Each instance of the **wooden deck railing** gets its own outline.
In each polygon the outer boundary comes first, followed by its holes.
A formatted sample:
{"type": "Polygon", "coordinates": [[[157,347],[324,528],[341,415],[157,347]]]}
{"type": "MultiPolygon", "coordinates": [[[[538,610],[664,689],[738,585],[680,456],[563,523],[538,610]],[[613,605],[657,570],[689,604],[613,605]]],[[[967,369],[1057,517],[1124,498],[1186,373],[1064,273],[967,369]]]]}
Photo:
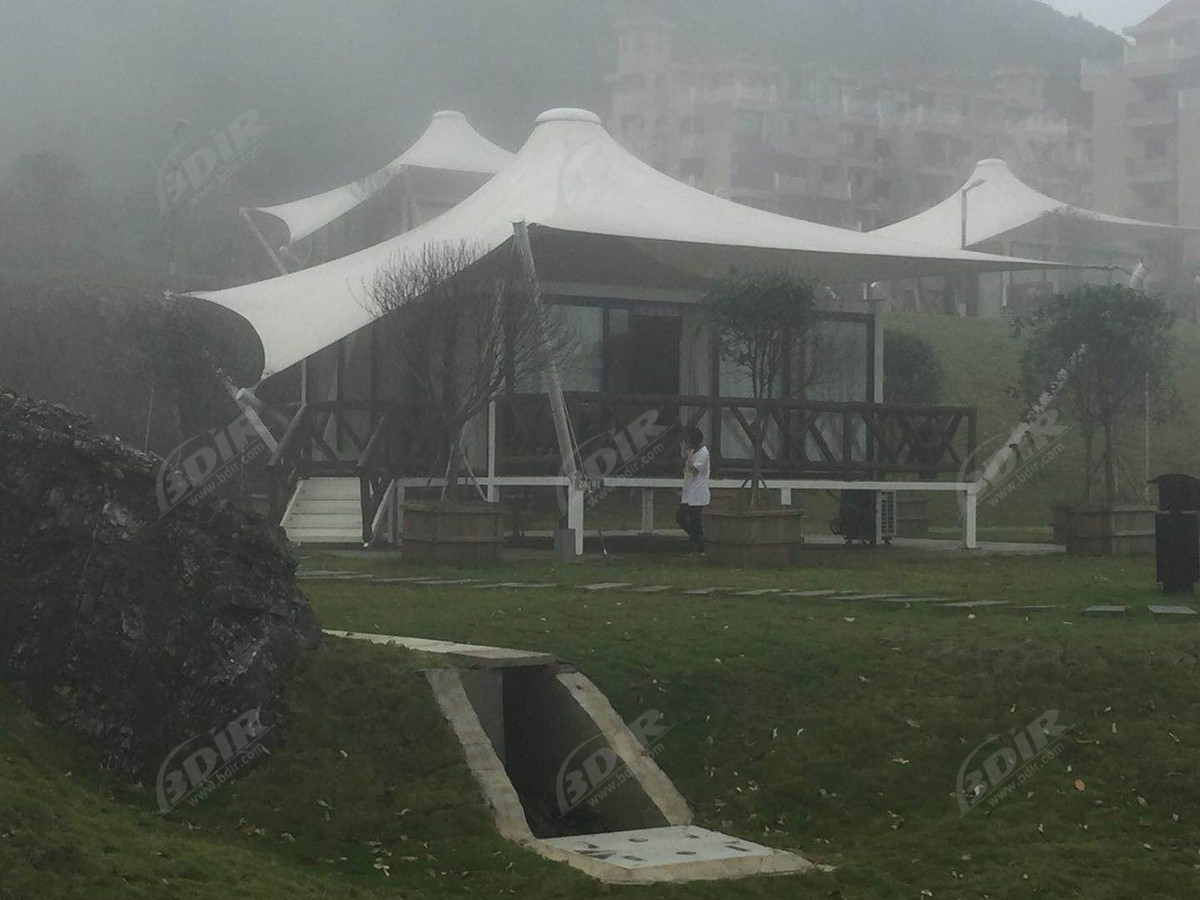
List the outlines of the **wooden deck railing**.
{"type": "MultiPolygon", "coordinates": [[[[604,474],[612,474],[612,452],[628,473],[648,476],[677,475],[684,426],[697,425],[705,434],[711,452],[714,477],[744,477],[750,472],[753,442],[762,434],[765,477],[857,480],[902,475],[926,480],[958,471],[976,448],[977,414],[973,407],[704,397],[567,392],[568,410],[585,471],[593,457],[604,474]]],[[[268,465],[273,478],[272,510],[278,520],[299,477],[323,474],[360,477],[365,535],[392,476],[426,477],[437,469],[441,424],[434,408],[422,403],[312,403],[299,406],[268,465]]],[[[501,476],[557,474],[562,466],[548,400],[544,394],[512,394],[498,400],[495,472],[501,476]]]]}

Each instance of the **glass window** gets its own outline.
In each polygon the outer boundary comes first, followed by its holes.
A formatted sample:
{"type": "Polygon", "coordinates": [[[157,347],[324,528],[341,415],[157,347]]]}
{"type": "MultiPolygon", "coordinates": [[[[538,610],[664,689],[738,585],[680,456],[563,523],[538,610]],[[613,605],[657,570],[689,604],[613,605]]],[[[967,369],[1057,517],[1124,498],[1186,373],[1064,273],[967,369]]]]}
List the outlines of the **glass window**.
{"type": "Polygon", "coordinates": [[[609,338],[618,337],[628,333],[629,327],[629,310],[622,308],[611,308],[609,311],[609,338]]]}
{"type": "Polygon", "coordinates": [[[553,306],[552,310],[562,318],[569,333],[573,336],[575,343],[570,357],[560,368],[560,377],[564,391],[602,391],[603,358],[602,354],[604,309],[584,306],[553,306]]]}
{"type": "MultiPolygon", "coordinates": [[[[593,307],[550,304],[547,308],[547,315],[555,321],[557,327],[562,327],[573,344],[569,358],[559,365],[560,380],[564,391],[596,392],[602,390],[603,309],[593,307]]],[[[516,389],[518,393],[544,393],[545,387],[541,373],[527,371],[518,374],[516,389]]]]}
{"type": "Polygon", "coordinates": [[[867,382],[868,356],[868,323],[852,321],[823,321],[816,324],[808,340],[795,375],[798,387],[807,399],[836,402],[863,402],[869,400],[869,387],[867,382]]]}

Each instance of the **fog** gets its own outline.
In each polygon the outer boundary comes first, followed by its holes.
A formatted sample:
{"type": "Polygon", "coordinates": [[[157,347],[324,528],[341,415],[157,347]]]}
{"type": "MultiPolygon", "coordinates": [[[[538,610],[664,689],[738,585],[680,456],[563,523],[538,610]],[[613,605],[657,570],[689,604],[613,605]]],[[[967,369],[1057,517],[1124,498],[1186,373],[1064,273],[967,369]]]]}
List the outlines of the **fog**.
{"type": "MultiPolygon", "coordinates": [[[[615,58],[612,23],[619,15],[646,4],[570,0],[493,3],[482,0],[360,0],[336,4],[313,0],[184,3],[179,0],[111,0],[99,4],[66,0],[2,0],[0,39],[0,173],[23,153],[48,150],[79,160],[91,177],[112,188],[152,188],[155,174],[170,148],[176,121],[185,120],[192,134],[218,129],[249,108],[274,129],[255,187],[265,201],[337,183],[387,161],[416,136],[433,110],[449,107],[463,110],[481,131],[513,150],[520,145],[537,111],[562,104],[605,108],[607,89],[603,81],[615,58]]],[[[842,8],[847,19],[861,18],[878,3],[766,2],[756,17],[770,21],[772,10],[811,7],[823,22],[842,8]]],[[[1084,12],[1111,26],[1134,20],[1138,3],[1062,0],[1060,9],[1084,12]]],[[[695,4],[661,3],[663,9],[703,10],[737,5],[706,0],[695,4]]],[[[867,27],[861,37],[864,56],[889,37],[867,27]]],[[[913,47],[914,62],[925,55],[913,47]]]]}
{"type": "MultiPolygon", "coordinates": [[[[154,177],[170,147],[176,121],[187,120],[190,134],[215,131],[249,108],[273,129],[260,187],[264,194],[310,184],[314,188],[358,176],[393,157],[420,132],[433,109],[461,108],[484,133],[513,148],[522,140],[535,113],[550,105],[593,103],[603,85],[593,78],[601,54],[611,55],[609,30],[596,34],[596,56],[568,61],[538,37],[551,4],[529,4],[539,15],[525,18],[486,2],[359,1],[336,5],[318,0],[183,3],[178,0],[116,0],[100,3],[47,0],[31,3],[3,1],[0,35],[0,171],[22,154],[49,149],[82,162],[90,176],[111,187],[153,189],[154,177]],[[455,52],[450,37],[462,34],[471,42],[466,53],[455,52]]],[[[585,32],[594,22],[591,4],[563,3],[585,32]]]]}

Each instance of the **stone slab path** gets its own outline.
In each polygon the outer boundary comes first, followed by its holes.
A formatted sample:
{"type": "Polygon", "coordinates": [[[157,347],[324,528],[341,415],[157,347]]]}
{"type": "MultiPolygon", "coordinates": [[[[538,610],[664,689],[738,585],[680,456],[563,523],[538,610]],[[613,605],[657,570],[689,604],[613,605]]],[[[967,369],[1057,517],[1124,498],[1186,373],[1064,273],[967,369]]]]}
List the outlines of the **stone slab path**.
{"type": "MultiPolygon", "coordinates": [[[[299,569],[297,579],[304,581],[353,581],[376,585],[400,585],[414,587],[460,587],[471,590],[488,591],[570,589],[592,592],[610,592],[651,596],[676,592],[683,596],[705,597],[723,594],[738,598],[825,599],[852,601],[873,601],[904,609],[919,606],[974,610],[1007,607],[1014,612],[1052,611],[1062,609],[1062,604],[1014,604],[1006,600],[964,600],[960,597],[912,595],[892,592],[867,592],[849,589],[751,588],[732,586],[710,586],[686,589],[671,584],[653,584],[639,585],[629,582],[602,582],[568,585],[551,582],[484,582],[477,578],[447,578],[434,575],[384,576],[342,570],[320,569],[299,569]]],[[[1147,609],[1152,616],[1180,620],[1195,618],[1200,615],[1193,607],[1180,604],[1148,604],[1147,609]]],[[[1122,617],[1130,612],[1130,606],[1098,604],[1082,609],[1080,614],[1099,617],[1122,617]]]]}

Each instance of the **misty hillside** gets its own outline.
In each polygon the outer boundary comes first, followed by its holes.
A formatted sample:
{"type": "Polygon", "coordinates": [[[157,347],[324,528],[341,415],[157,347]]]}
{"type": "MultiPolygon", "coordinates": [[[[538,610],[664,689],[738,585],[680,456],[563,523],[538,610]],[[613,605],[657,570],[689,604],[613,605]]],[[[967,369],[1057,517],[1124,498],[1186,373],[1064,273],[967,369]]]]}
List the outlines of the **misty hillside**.
{"type": "Polygon", "coordinates": [[[737,48],[747,56],[764,56],[783,68],[815,59],[868,69],[910,64],[957,69],[965,75],[985,75],[999,63],[1023,62],[1047,69],[1060,81],[1078,82],[1079,58],[1109,56],[1119,53],[1123,41],[1114,34],[1083,19],[1067,17],[1038,0],[784,0],[750,0],[736,12],[720,0],[666,0],[658,6],[663,14],[683,27],[684,47],[701,56],[717,44],[737,48]]]}
{"type": "Polygon", "coordinates": [[[717,42],[730,53],[785,68],[821,60],[866,68],[909,63],[985,74],[996,62],[1030,62],[1056,72],[1059,88],[1077,81],[1079,57],[1119,52],[1121,41],[1113,34],[1033,0],[749,0],[735,4],[714,0],[606,0],[444,0],[329,4],[314,0],[244,4],[218,0],[199,6],[156,0],[132,0],[117,7],[47,0],[9,11],[9,28],[0,37],[0,106],[6,109],[6,127],[0,135],[0,172],[23,153],[50,151],[84,162],[89,177],[105,186],[146,188],[171,146],[172,128],[182,118],[192,133],[217,129],[247,109],[256,109],[274,133],[252,175],[252,193],[265,203],[342,182],[386,162],[416,137],[437,108],[461,108],[484,133],[513,150],[521,144],[538,112],[553,106],[578,105],[606,111],[606,76],[615,65],[614,21],[634,11],[655,11],[680,25],[676,40],[682,55],[707,56],[717,42]],[[62,64],[48,73],[34,49],[14,39],[25,28],[44,28],[49,17],[62,64]],[[49,97],[70,97],[68,104],[47,102],[49,97]]]}

